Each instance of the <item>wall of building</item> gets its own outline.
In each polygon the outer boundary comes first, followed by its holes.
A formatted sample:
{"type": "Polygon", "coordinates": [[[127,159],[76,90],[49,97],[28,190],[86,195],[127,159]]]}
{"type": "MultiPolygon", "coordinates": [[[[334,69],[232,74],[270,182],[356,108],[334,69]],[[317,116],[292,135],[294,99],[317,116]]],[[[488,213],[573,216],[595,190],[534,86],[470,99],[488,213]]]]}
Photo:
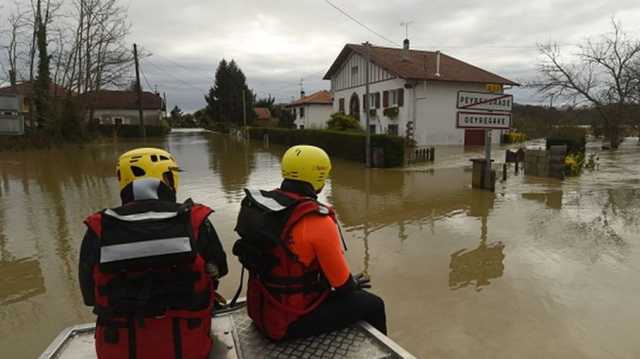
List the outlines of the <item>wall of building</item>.
{"type": "MultiPolygon", "coordinates": [[[[366,81],[366,59],[358,54],[352,52],[352,55],[344,62],[342,66],[331,80],[331,91],[338,91],[363,86],[366,81]],[[354,76],[352,70],[355,66],[358,70],[354,76]]],[[[374,83],[388,80],[394,78],[395,76],[375,64],[370,64],[369,69],[369,79],[370,83],[374,83]]]]}
{"type": "MultiPolygon", "coordinates": [[[[383,91],[394,90],[404,88],[405,80],[399,79],[391,79],[384,81],[370,84],[370,94],[380,93],[380,106],[376,110],[376,116],[370,116],[370,125],[376,125],[376,133],[380,134],[387,133],[389,125],[398,125],[399,136],[404,136],[407,122],[409,118],[410,112],[408,99],[409,91],[404,90],[404,105],[399,108],[399,116],[392,120],[383,115],[383,91]]],[[[351,98],[354,94],[358,97],[360,124],[364,130],[366,121],[363,109],[363,96],[366,92],[365,86],[359,87],[346,89],[333,92],[333,112],[339,112],[339,107],[340,99],[344,99],[345,107],[345,113],[350,114],[350,102],[351,98]]],[[[371,109],[376,104],[371,102],[371,109]]]]}
{"type": "Polygon", "coordinates": [[[295,123],[297,128],[301,128],[302,125],[306,129],[314,128],[319,129],[326,128],[327,122],[334,111],[332,105],[328,104],[325,105],[321,104],[305,104],[307,105],[295,107],[296,118],[295,123]],[[304,117],[300,117],[300,109],[304,107],[304,117]]]}
{"type": "MultiPolygon", "coordinates": [[[[139,124],[139,117],[138,110],[95,110],[93,118],[98,120],[100,124],[113,125],[118,118],[122,119],[122,124],[139,124]]],[[[160,125],[161,110],[144,110],[143,114],[145,125],[160,125]]]]}
{"type": "MultiPolygon", "coordinates": [[[[433,81],[429,82],[423,81],[419,82],[412,88],[404,89],[404,105],[399,108],[398,118],[390,119],[383,115],[383,92],[394,90],[405,87],[406,81],[402,79],[392,79],[369,85],[371,94],[380,93],[380,106],[377,110],[377,115],[370,118],[370,124],[376,126],[376,133],[389,133],[389,125],[398,125],[398,135],[406,137],[406,128],[409,121],[413,120],[415,111],[414,138],[418,145],[464,145],[464,129],[456,129],[457,99],[458,91],[486,91],[484,84],[437,82],[433,81]]],[[[339,112],[340,99],[344,99],[345,112],[349,113],[350,98],[354,94],[358,95],[360,121],[362,128],[365,128],[365,116],[362,104],[362,99],[365,92],[365,85],[334,92],[333,112],[339,112]]],[[[492,143],[499,143],[503,131],[496,130],[492,131],[492,143]]]]}
{"type": "MultiPolygon", "coordinates": [[[[475,91],[486,92],[484,84],[439,82],[433,81],[422,81],[415,86],[416,110],[415,138],[418,143],[430,145],[449,144],[464,145],[464,129],[460,129],[456,128],[457,102],[457,97],[458,91],[475,91]]],[[[502,131],[494,130],[492,134],[492,143],[499,143],[502,131]]]]}

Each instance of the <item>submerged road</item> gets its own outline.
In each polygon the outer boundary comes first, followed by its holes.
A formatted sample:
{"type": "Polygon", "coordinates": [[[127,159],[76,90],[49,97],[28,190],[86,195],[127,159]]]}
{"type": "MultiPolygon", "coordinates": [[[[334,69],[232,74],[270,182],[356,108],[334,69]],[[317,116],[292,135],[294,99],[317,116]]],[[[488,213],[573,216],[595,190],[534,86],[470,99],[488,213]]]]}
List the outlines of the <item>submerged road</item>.
{"type": "MultiPolygon", "coordinates": [[[[599,169],[564,181],[510,175],[506,183],[497,183],[495,194],[471,189],[468,158],[480,156],[482,149],[464,151],[461,147],[438,147],[436,164],[397,170],[365,169],[361,164],[335,159],[333,175],[321,199],[335,206],[347,240],[347,256],[353,272],[367,271],[372,278],[373,290],[387,301],[390,337],[420,358],[640,358],[640,312],[636,308],[640,291],[640,235],[640,146],[630,139],[617,151],[601,152],[599,169]]],[[[83,306],[76,278],[79,246],[84,231],[83,220],[88,213],[118,204],[118,188],[113,168],[117,155],[140,144],[123,142],[60,149],[0,153],[0,357],[35,358],[64,327],[93,320],[90,309],[83,306]]],[[[244,187],[271,189],[278,185],[281,147],[263,148],[260,143],[245,143],[214,133],[178,132],[159,142],[147,143],[169,149],[184,168],[179,199],[193,198],[216,209],[212,218],[229,256],[232,271],[221,284],[223,295],[231,296],[239,281],[239,267],[230,250],[237,236],[233,231],[244,187]]],[[[503,161],[502,151],[494,151],[497,161],[503,161]]]]}

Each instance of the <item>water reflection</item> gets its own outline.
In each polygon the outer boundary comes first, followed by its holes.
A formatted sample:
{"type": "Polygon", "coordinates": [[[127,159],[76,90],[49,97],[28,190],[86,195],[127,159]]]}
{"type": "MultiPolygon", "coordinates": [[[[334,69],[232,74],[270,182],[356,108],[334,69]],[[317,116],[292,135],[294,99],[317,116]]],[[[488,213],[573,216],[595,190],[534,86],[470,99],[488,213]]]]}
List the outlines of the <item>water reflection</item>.
{"type": "Polygon", "coordinates": [[[454,290],[466,287],[475,283],[475,290],[480,291],[482,287],[487,286],[491,283],[489,279],[496,279],[502,276],[504,272],[504,265],[503,263],[505,256],[503,252],[505,245],[501,242],[488,243],[488,217],[494,206],[495,198],[495,194],[486,191],[474,190],[471,196],[471,205],[468,214],[471,216],[480,218],[481,223],[480,244],[476,249],[469,251],[465,248],[452,253],[449,266],[450,270],[449,277],[449,285],[450,289],[454,290]]]}
{"type": "Polygon", "coordinates": [[[30,298],[44,293],[45,289],[44,280],[39,262],[36,258],[26,258],[15,260],[5,258],[3,253],[3,257],[0,261],[0,273],[3,273],[0,277],[0,306],[21,302],[30,298]]]}
{"type": "Polygon", "coordinates": [[[219,178],[222,188],[228,201],[236,201],[242,198],[244,189],[250,176],[255,167],[255,154],[251,147],[244,141],[233,137],[216,134],[212,134],[208,137],[209,155],[209,168],[214,171],[215,176],[219,178]]]}
{"type": "Polygon", "coordinates": [[[522,198],[539,202],[545,204],[546,208],[557,209],[561,209],[562,207],[563,191],[550,191],[552,192],[540,193],[523,193],[522,198]]]}

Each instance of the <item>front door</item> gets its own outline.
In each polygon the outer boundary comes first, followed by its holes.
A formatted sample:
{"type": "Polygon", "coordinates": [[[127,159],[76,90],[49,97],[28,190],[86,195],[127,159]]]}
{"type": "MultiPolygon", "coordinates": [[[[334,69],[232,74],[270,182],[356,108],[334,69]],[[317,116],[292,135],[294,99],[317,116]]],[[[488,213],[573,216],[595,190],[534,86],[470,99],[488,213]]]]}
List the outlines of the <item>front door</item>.
{"type": "Polygon", "coordinates": [[[464,145],[467,146],[484,146],[485,142],[485,136],[484,129],[465,129],[464,145]]]}

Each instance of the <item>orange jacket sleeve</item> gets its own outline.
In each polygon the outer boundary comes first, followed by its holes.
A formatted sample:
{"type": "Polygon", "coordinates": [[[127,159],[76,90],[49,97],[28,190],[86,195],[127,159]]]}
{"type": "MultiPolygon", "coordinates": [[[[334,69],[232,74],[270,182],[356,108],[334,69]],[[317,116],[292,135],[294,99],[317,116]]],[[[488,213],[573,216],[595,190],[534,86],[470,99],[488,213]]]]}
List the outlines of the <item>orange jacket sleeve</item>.
{"type": "Polygon", "coordinates": [[[305,265],[309,265],[314,259],[317,259],[322,271],[333,288],[342,286],[349,279],[350,272],[341,244],[340,234],[336,225],[330,217],[316,214],[312,214],[305,217],[295,225],[292,231],[293,243],[292,248],[293,252],[297,254],[299,258],[305,265]]]}

